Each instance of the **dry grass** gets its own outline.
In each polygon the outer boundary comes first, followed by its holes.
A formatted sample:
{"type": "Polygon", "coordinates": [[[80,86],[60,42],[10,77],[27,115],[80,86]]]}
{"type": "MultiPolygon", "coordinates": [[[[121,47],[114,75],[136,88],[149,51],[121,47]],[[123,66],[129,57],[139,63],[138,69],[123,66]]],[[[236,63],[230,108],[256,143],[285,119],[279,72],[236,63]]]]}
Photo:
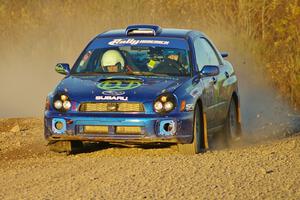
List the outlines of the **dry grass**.
{"type": "MultiPolygon", "coordinates": [[[[0,71],[1,75],[8,72],[14,73],[13,69],[9,72],[8,68],[19,69],[25,66],[35,72],[51,73],[43,69],[41,62],[46,67],[49,63],[53,65],[59,61],[74,61],[88,40],[98,33],[108,29],[125,27],[129,24],[138,23],[155,23],[165,27],[191,28],[205,31],[214,38],[221,38],[217,44],[223,46],[234,45],[237,50],[250,52],[251,56],[258,62],[261,69],[265,71],[267,77],[293,105],[300,105],[300,47],[300,0],[225,0],[221,1],[217,0],[174,0],[170,1],[162,0],[112,0],[108,1],[80,0],[52,0],[36,1],[0,0],[0,52],[1,56],[0,71]]],[[[49,84],[41,82],[42,91],[54,85],[58,78],[49,78],[49,84]]],[[[32,73],[21,72],[28,76],[32,73]]],[[[41,97],[47,95],[42,93],[41,97]]]]}

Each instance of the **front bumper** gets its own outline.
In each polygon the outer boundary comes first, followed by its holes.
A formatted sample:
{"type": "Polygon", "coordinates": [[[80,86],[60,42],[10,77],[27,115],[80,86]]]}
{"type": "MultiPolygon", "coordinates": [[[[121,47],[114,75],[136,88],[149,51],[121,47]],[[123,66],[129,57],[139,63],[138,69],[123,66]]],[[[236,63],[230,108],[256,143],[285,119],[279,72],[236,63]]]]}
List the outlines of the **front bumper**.
{"type": "Polygon", "coordinates": [[[92,141],[118,142],[123,143],[188,143],[192,142],[193,136],[192,137],[193,125],[193,112],[185,112],[167,115],[168,116],[162,116],[155,114],[133,114],[93,113],[62,113],[47,111],[45,111],[44,124],[45,130],[44,134],[46,139],[50,141],[69,140],[92,141]],[[107,126],[111,128],[108,134],[91,133],[93,134],[82,133],[80,128],[84,126],[107,126]],[[141,134],[116,134],[114,127],[118,127],[119,126],[130,126],[141,127],[141,134]],[[174,122],[175,129],[171,131],[166,131],[163,129],[163,125],[170,122],[174,122]],[[65,122],[64,127],[62,131],[57,131],[54,125],[56,121],[61,121],[65,122]]]}

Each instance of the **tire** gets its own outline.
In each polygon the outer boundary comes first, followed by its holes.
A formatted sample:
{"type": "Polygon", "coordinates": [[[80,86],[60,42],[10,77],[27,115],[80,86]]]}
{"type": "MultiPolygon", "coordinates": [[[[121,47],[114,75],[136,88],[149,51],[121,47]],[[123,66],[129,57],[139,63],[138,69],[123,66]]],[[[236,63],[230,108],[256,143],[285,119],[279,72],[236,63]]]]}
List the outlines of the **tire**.
{"type": "Polygon", "coordinates": [[[231,100],[227,116],[225,127],[225,139],[224,137],[225,143],[228,147],[229,146],[237,142],[238,141],[240,141],[241,135],[241,124],[239,120],[239,113],[238,108],[234,99],[231,99],[231,100]]]}
{"type": "Polygon", "coordinates": [[[49,149],[54,152],[61,153],[65,152],[66,153],[70,153],[76,151],[77,151],[83,148],[83,143],[80,141],[50,141],[48,144],[49,149]]]}
{"type": "Polygon", "coordinates": [[[204,112],[200,111],[199,105],[196,105],[195,108],[194,112],[193,125],[193,142],[189,144],[177,144],[178,150],[180,153],[185,154],[192,155],[197,154],[204,151],[208,146],[207,143],[206,121],[206,116],[202,113],[204,112]]]}

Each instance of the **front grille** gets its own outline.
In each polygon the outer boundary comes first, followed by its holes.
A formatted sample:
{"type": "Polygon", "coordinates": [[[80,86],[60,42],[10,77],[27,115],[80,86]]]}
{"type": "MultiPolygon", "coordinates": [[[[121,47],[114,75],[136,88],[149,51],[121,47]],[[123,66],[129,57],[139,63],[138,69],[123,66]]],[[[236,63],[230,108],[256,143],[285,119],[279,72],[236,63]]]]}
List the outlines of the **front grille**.
{"type": "Polygon", "coordinates": [[[91,102],[89,103],[82,103],[79,108],[79,111],[82,112],[144,112],[144,108],[143,104],[139,103],[120,102],[96,102],[91,102]]]}

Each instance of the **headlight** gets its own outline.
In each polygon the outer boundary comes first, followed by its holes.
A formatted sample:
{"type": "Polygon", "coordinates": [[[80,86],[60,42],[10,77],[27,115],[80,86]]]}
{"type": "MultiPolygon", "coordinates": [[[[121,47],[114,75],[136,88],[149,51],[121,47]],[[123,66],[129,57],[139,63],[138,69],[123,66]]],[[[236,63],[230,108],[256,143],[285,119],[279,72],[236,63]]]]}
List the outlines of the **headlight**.
{"type": "Polygon", "coordinates": [[[54,102],[54,106],[57,110],[61,109],[63,104],[61,100],[57,100],[54,102]]]}
{"type": "Polygon", "coordinates": [[[65,95],[61,95],[61,100],[64,101],[68,100],[68,97],[65,95]]]}
{"type": "Polygon", "coordinates": [[[161,95],[155,100],[155,101],[153,105],[154,109],[155,112],[160,113],[167,113],[173,111],[176,106],[176,100],[175,96],[170,93],[166,93],[161,95]]]}
{"type": "Polygon", "coordinates": [[[170,111],[174,108],[174,104],[170,101],[169,101],[164,104],[164,108],[166,111],[170,111]]]}
{"type": "Polygon", "coordinates": [[[163,103],[167,101],[167,96],[162,96],[160,99],[163,103]]]}
{"type": "Polygon", "coordinates": [[[64,112],[70,110],[72,106],[71,102],[68,96],[64,94],[57,94],[56,96],[55,94],[54,101],[53,105],[55,109],[61,112],[64,112]]]}
{"type": "Polygon", "coordinates": [[[160,101],[156,101],[158,102],[155,102],[154,107],[156,111],[161,111],[163,109],[163,105],[160,101]]]}
{"type": "Polygon", "coordinates": [[[69,110],[71,108],[71,104],[70,101],[64,101],[63,103],[63,107],[65,110],[69,110]]]}

